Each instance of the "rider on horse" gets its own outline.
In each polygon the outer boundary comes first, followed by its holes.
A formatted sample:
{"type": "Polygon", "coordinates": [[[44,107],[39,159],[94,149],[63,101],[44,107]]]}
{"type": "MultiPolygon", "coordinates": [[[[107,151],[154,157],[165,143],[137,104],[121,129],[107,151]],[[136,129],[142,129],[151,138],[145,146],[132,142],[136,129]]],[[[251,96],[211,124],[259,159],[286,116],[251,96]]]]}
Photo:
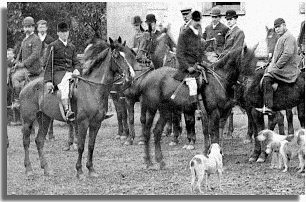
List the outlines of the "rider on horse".
{"type": "Polygon", "coordinates": [[[79,66],[80,63],[77,57],[76,48],[71,42],[68,42],[69,32],[69,26],[64,22],[57,25],[57,33],[59,37],[56,41],[52,42],[48,47],[46,56],[44,60],[44,66],[46,70],[44,77],[44,81],[49,92],[53,90],[54,86],[57,86],[61,93],[61,100],[65,111],[66,121],[72,121],[75,119],[74,112],[71,111],[69,107],[69,85],[72,74],[79,75],[81,70],[79,66]],[[75,68],[78,67],[78,69],[75,68]]]}
{"type": "Polygon", "coordinates": [[[277,81],[281,81],[287,83],[294,83],[299,75],[300,71],[298,68],[298,53],[297,55],[298,50],[297,41],[293,35],[289,32],[286,26],[284,19],[279,18],[274,21],[274,25],[276,33],[280,35],[280,37],[277,42],[273,55],[272,60],[266,70],[263,78],[264,100],[264,104],[263,108],[255,108],[260,112],[271,115],[273,106],[273,89],[272,84],[276,83],[277,81]]]}
{"type": "MultiPolygon", "coordinates": [[[[202,17],[200,11],[194,11],[191,15],[191,21],[189,27],[184,30],[179,36],[177,50],[176,54],[179,65],[177,73],[174,76],[175,79],[179,81],[183,81],[188,74],[192,77],[196,77],[197,73],[195,72],[197,67],[196,63],[202,63],[202,59],[204,55],[204,49],[206,45],[202,42],[201,38],[201,34],[199,30],[201,26],[201,19],[202,17]]],[[[189,86],[191,99],[191,103],[197,102],[197,84],[195,78],[187,78],[188,81],[187,85],[189,86]]]]}
{"type": "MultiPolygon", "coordinates": [[[[34,33],[35,27],[34,19],[31,17],[26,17],[23,21],[22,25],[26,36],[22,42],[19,52],[16,59],[17,63],[11,70],[11,74],[12,84],[17,96],[18,96],[24,85],[25,80],[27,80],[29,76],[37,76],[41,73],[42,69],[41,70],[40,62],[41,42],[38,36],[34,33]]],[[[19,105],[19,98],[16,98],[13,105],[17,108],[19,105]]]]}

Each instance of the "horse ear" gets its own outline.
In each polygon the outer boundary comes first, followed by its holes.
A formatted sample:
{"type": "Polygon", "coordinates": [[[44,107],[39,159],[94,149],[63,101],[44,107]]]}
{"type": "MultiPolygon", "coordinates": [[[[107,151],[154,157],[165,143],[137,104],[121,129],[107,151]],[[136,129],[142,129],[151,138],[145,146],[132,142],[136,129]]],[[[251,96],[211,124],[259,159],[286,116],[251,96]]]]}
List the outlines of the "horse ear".
{"type": "Polygon", "coordinates": [[[266,26],[265,26],[267,34],[269,32],[269,28],[266,26]]]}
{"type": "Polygon", "coordinates": [[[122,41],[122,40],[120,36],[118,37],[118,41],[121,45],[122,41]]]}
{"type": "Polygon", "coordinates": [[[257,44],[253,47],[252,52],[256,52],[255,51],[257,48],[259,44],[259,42],[257,42],[257,44]]]}
{"type": "Polygon", "coordinates": [[[114,41],[109,37],[110,44],[113,44],[114,41]]]}
{"type": "Polygon", "coordinates": [[[126,45],[126,41],[124,41],[123,44],[124,47],[126,45]]]}

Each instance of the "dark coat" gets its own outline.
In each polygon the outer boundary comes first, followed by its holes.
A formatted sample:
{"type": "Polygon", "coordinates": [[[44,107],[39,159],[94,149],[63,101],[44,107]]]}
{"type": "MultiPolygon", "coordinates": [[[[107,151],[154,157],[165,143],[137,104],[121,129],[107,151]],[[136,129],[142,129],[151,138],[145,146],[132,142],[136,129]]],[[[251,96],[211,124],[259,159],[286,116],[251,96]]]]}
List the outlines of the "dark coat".
{"type": "Polygon", "coordinates": [[[54,47],[53,66],[53,81],[54,85],[58,85],[60,83],[66,72],[72,72],[77,68],[81,73],[81,70],[79,66],[80,63],[77,57],[77,54],[75,46],[71,43],[68,42],[67,46],[65,46],[58,38],[57,40],[51,43],[48,47],[44,59],[45,72],[44,77],[44,82],[48,82],[52,81],[52,75],[51,56],[49,62],[48,59],[51,47],[54,47]]]}
{"type": "Polygon", "coordinates": [[[214,43],[210,43],[208,47],[207,46],[206,51],[211,52],[215,52],[219,55],[221,54],[224,48],[225,41],[225,37],[229,29],[228,27],[223,24],[220,21],[214,29],[212,24],[206,27],[204,32],[203,34],[203,38],[206,40],[213,38],[217,39],[216,40],[216,51],[213,44],[214,43]]]}
{"type": "Polygon", "coordinates": [[[201,41],[201,35],[196,35],[191,28],[188,27],[187,29],[183,30],[179,37],[178,42],[176,53],[177,60],[179,64],[178,72],[175,74],[174,78],[181,81],[188,73],[188,68],[194,66],[196,62],[197,63],[201,63],[204,55],[203,45],[201,41]]]}
{"type": "Polygon", "coordinates": [[[225,42],[224,49],[222,53],[223,56],[227,54],[227,53],[233,49],[233,50],[238,48],[243,47],[245,37],[244,33],[241,29],[236,26],[231,30],[229,28],[229,30],[225,37],[225,42]]]}
{"type": "Polygon", "coordinates": [[[38,75],[41,73],[42,69],[40,63],[41,43],[41,41],[38,36],[34,33],[27,38],[26,38],[22,41],[20,51],[17,57],[17,61],[21,61],[24,65],[26,69],[30,72],[31,75],[38,75]]]}
{"type": "Polygon", "coordinates": [[[149,51],[149,55],[151,56],[153,55],[158,43],[157,40],[157,39],[161,34],[161,32],[157,30],[156,29],[155,33],[153,33],[151,34],[151,38],[152,42],[151,47],[149,51]]]}
{"type": "Polygon", "coordinates": [[[55,39],[49,35],[47,34],[44,40],[43,42],[42,40],[42,42],[41,56],[43,56],[44,52],[47,48],[47,46],[51,43],[55,41],[55,39]]]}
{"type": "Polygon", "coordinates": [[[278,40],[276,44],[271,63],[270,64],[266,70],[266,76],[271,76],[276,79],[287,83],[291,83],[295,82],[300,72],[298,68],[298,53],[297,55],[298,49],[297,42],[294,36],[288,31],[286,31],[278,40]]]}

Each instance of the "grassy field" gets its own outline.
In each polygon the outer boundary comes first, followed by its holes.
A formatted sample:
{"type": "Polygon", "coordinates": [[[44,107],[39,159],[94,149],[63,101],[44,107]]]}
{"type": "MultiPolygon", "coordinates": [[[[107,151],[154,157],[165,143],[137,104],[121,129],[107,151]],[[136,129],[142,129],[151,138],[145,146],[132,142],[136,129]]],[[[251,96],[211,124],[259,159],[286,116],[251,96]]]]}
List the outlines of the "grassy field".
{"type": "MultiPolygon", "coordinates": [[[[191,194],[190,187],[190,171],[187,164],[195,154],[201,153],[203,146],[203,138],[200,121],[196,123],[197,140],[196,149],[192,151],[182,150],[183,145],[186,141],[186,131],[181,135],[179,145],[172,147],[168,145],[172,137],[162,137],[162,148],[166,164],[166,169],[158,170],[158,164],[154,161],[155,167],[146,170],[143,160],[143,147],[136,144],[129,146],[123,146],[119,140],[114,140],[117,132],[117,121],[115,116],[103,122],[97,137],[93,160],[94,166],[99,176],[98,178],[87,178],[82,181],[77,180],[75,166],[77,158],[77,152],[70,151],[66,152],[61,151],[67,138],[68,128],[64,123],[55,122],[54,130],[56,140],[52,142],[46,141],[45,146],[45,151],[48,163],[55,173],[55,176],[44,176],[40,165],[34,137],[31,138],[30,157],[34,173],[34,179],[28,180],[25,175],[24,161],[24,153],[22,141],[21,126],[8,126],[7,130],[10,142],[10,146],[7,151],[7,195],[148,195],[186,195],[191,194]]],[[[249,163],[248,158],[253,149],[253,144],[242,144],[246,133],[247,116],[236,111],[234,118],[234,137],[225,139],[224,150],[224,171],[222,183],[223,192],[217,189],[217,178],[215,174],[211,179],[213,191],[206,191],[203,186],[206,195],[305,195],[305,176],[296,174],[294,168],[299,162],[295,158],[290,164],[289,173],[269,169],[269,161],[263,164],[249,163]]],[[[139,113],[135,118],[136,134],[140,135],[139,113]]],[[[86,146],[83,157],[83,171],[87,174],[88,170],[85,166],[87,154],[86,146]]],[[[296,115],[294,118],[294,128],[300,128],[296,115]]],[[[152,144],[152,156],[155,149],[152,144]]]]}

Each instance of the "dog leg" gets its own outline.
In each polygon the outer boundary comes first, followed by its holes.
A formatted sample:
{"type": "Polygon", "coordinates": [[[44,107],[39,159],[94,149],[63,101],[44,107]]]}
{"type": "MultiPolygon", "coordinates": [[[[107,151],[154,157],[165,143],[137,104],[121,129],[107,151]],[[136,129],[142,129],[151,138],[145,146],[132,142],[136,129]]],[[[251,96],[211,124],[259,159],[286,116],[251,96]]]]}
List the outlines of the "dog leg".
{"type": "Polygon", "coordinates": [[[278,169],[280,170],[282,168],[282,164],[283,158],[281,154],[278,154],[278,169]]]}
{"type": "Polygon", "coordinates": [[[207,182],[208,180],[207,185],[207,190],[210,191],[211,191],[210,182],[209,180],[210,174],[207,173],[207,182]]]}
{"type": "Polygon", "coordinates": [[[284,166],[285,167],[283,171],[281,172],[287,172],[288,168],[288,163],[287,156],[283,155],[282,154],[284,166]]]}
{"type": "Polygon", "coordinates": [[[223,191],[221,183],[222,177],[222,169],[218,169],[217,173],[218,175],[219,183],[219,187],[220,191],[223,191]]]}
{"type": "Polygon", "coordinates": [[[204,193],[201,189],[201,184],[203,180],[205,173],[201,172],[198,177],[197,186],[200,193],[204,193]]]}
{"type": "Polygon", "coordinates": [[[298,157],[299,159],[299,167],[301,169],[296,172],[299,173],[300,173],[304,170],[305,166],[305,160],[302,154],[299,153],[298,157]]]}
{"type": "Polygon", "coordinates": [[[196,175],[195,177],[195,172],[194,168],[191,168],[191,192],[194,193],[194,186],[196,175]]]}

